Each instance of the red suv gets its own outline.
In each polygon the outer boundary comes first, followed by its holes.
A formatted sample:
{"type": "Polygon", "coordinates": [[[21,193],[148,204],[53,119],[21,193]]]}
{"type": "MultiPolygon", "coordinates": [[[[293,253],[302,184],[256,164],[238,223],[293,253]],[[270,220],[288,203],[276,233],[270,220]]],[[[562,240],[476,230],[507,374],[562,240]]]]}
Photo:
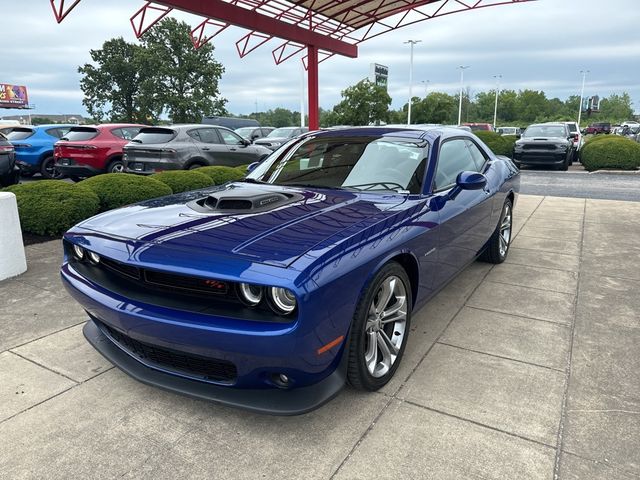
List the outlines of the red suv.
{"type": "Polygon", "coordinates": [[[464,123],[461,125],[470,127],[472,132],[479,131],[492,131],[494,130],[492,124],[488,123],[464,123]]]}
{"type": "Polygon", "coordinates": [[[611,134],[611,124],[607,122],[597,122],[599,123],[594,123],[588,126],[585,131],[585,134],[595,134],[593,135],[602,134],[611,134]]]}
{"type": "Polygon", "coordinates": [[[103,173],[117,173],[123,171],[123,148],[130,140],[136,136],[143,125],[129,124],[104,124],[92,126],[79,126],[71,128],[54,146],[55,167],[59,174],[75,179],[92,176],[103,173]]]}

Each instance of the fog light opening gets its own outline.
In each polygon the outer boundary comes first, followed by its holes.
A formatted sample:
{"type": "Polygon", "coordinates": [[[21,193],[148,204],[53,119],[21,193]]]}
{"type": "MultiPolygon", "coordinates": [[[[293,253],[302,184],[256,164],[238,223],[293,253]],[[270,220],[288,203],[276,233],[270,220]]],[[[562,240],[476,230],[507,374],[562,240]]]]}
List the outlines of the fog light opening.
{"type": "Polygon", "coordinates": [[[292,382],[290,378],[287,374],[281,373],[275,373],[271,375],[271,379],[272,381],[277,387],[282,388],[288,388],[291,386],[292,382]]]}

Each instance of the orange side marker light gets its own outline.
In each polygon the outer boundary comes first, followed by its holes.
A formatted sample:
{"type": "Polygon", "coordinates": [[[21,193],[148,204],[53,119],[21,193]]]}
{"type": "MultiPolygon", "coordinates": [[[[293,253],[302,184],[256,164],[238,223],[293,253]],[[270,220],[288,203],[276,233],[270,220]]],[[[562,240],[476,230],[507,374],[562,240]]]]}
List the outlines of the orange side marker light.
{"type": "Polygon", "coordinates": [[[339,337],[321,347],[317,350],[317,354],[320,355],[326,352],[334,347],[338,345],[343,341],[344,337],[343,335],[339,337]]]}

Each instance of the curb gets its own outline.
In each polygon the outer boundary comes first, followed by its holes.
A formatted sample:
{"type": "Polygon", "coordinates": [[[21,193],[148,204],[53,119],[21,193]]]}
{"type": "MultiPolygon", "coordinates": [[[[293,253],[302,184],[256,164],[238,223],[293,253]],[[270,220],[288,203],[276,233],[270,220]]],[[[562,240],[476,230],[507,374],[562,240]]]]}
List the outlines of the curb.
{"type": "Polygon", "coordinates": [[[634,170],[636,171],[630,170],[595,170],[597,171],[589,172],[589,174],[620,175],[640,175],[640,170],[634,170]]]}

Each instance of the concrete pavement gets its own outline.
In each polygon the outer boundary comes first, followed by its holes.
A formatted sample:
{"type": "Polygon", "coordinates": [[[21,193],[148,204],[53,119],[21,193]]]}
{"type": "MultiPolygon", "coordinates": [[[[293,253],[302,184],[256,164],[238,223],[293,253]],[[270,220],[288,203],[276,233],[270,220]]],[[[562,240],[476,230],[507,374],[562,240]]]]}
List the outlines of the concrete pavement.
{"type": "Polygon", "coordinates": [[[111,366],[85,342],[81,334],[84,312],[64,293],[58,279],[59,245],[55,242],[27,247],[29,271],[0,285],[0,478],[311,478],[546,479],[640,479],[640,275],[640,203],[529,196],[521,196],[515,211],[515,239],[507,262],[500,266],[474,263],[415,315],[404,360],[394,379],[379,392],[366,394],[347,388],[335,400],[311,414],[290,418],[260,416],[178,396],[138,383],[111,366]]]}

